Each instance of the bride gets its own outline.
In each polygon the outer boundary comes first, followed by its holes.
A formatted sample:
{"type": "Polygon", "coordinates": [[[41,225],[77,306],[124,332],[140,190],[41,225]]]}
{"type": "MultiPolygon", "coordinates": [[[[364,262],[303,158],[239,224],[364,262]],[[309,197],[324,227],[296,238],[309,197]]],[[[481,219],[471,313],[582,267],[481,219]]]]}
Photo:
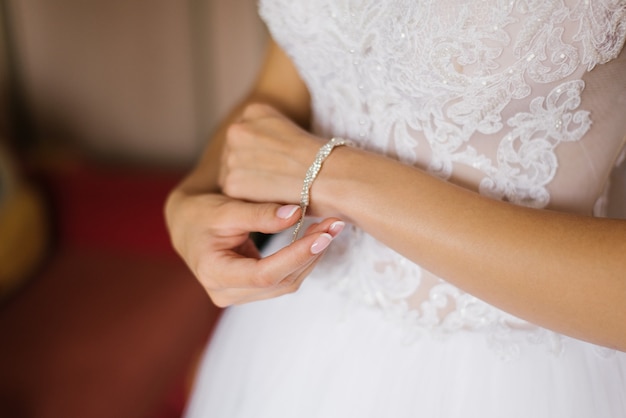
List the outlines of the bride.
{"type": "Polygon", "coordinates": [[[459,0],[431,1],[388,0],[261,0],[258,7],[274,38],[254,88],[218,129],[198,164],[167,199],[166,216],[173,244],[217,305],[228,307],[206,351],[187,413],[191,417],[626,417],[626,221],[605,218],[610,172],[623,159],[626,136],[626,53],[621,53],[626,36],[626,0],[459,0]],[[251,231],[275,235],[261,254],[250,237],[251,231]],[[301,230],[295,242],[293,228],[301,230]]]}

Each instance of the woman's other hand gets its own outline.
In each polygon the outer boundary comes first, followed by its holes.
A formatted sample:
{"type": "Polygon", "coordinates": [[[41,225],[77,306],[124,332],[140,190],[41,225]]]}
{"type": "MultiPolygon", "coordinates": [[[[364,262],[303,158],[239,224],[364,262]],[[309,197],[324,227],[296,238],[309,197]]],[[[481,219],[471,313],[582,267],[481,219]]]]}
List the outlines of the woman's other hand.
{"type": "Polygon", "coordinates": [[[271,201],[292,204],[298,204],[306,171],[313,161],[320,146],[324,144],[324,140],[316,137],[305,131],[286,117],[270,106],[262,104],[251,104],[244,110],[242,118],[228,127],[220,166],[219,183],[223,192],[230,197],[257,202],[271,201]]]}
{"type": "Polygon", "coordinates": [[[295,224],[301,214],[299,206],[268,203],[251,203],[238,200],[216,193],[191,195],[177,189],[169,196],[166,208],[166,218],[174,247],[191,269],[216,305],[221,307],[272,298],[296,291],[335,236],[341,232],[344,224],[339,219],[330,218],[311,226],[300,239],[264,259],[250,237],[250,232],[255,231],[272,234],[287,229],[295,224]]]}

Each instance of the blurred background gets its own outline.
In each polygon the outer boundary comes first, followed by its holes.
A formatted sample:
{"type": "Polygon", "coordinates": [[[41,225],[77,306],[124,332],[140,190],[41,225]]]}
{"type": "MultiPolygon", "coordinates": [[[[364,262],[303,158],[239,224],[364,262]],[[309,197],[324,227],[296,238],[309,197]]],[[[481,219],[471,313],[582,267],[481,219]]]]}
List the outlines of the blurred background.
{"type": "Polygon", "coordinates": [[[162,207],[167,193],[193,164],[218,120],[250,86],[264,51],[266,32],[256,13],[256,0],[0,0],[0,417],[179,417],[184,407],[195,363],[219,313],[171,248],[164,226],[162,207]]]}
{"type": "MultiPolygon", "coordinates": [[[[256,13],[256,0],[0,0],[0,417],[172,418],[181,416],[197,360],[219,313],[170,247],[161,211],[166,195],[192,165],[217,122],[250,86],[264,51],[266,32],[256,13]]],[[[626,163],[613,182],[618,189],[626,190],[626,163]]],[[[615,199],[611,213],[626,214],[626,201],[615,199]]]]}

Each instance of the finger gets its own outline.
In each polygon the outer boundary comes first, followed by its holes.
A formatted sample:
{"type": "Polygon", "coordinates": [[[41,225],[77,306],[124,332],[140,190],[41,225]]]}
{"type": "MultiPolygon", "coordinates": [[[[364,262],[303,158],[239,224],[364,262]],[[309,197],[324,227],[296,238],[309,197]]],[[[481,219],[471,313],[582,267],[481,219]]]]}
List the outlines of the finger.
{"type": "MultiPolygon", "coordinates": [[[[300,286],[304,280],[320,259],[327,246],[326,239],[330,237],[330,240],[341,232],[345,224],[341,221],[334,218],[330,218],[318,223],[312,224],[306,231],[305,237],[311,237],[315,238],[310,249],[311,252],[320,251],[307,261],[291,272],[282,279],[275,283],[276,278],[271,279],[271,283],[266,286],[259,286],[257,282],[251,287],[246,287],[252,284],[244,282],[242,287],[235,287],[235,280],[231,277],[228,281],[231,287],[216,289],[209,293],[214,302],[219,306],[227,306],[235,304],[240,304],[272,298],[295,292],[300,286]],[[320,243],[320,236],[322,244],[318,248],[314,247],[320,243]]],[[[278,272],[278,279],[283,274],[278,272]]]]}
{"type": "MultiPolygon", "coordinates": [[[[311,262],[311,259],[324,251],[331,243],[334,237],[327,232],[315,232],[307,235],[269,256],[258,261],[258,268],[263,277],[277,279],[274,283],[284,280],[291,274],[311,262]]],[[[263,285],[263,280],[258,284],[263,285]]]]}
{"type": "Polygon", "coordinates": [[[328,232],[316,232],[304,237],[263,259],[249,258],[231,249],[227,249],[214,253],[209,257],[203,258],[196,274],[208,290],[221,290],[231,288],[257,288],[262,289],[277,286],[291,275],[298,272],[310,263],[323,251],[327,248],[333,238],[328,232]]]}
{"type": "Polygon", "coordinates": [[[209,292],[210,297],[217,306],[224,307],[232,305],[238,305],[263,300],[269,299],[285,295],[297,291],[312,269],[313,269],[320,257],[313,258],[313,261],[301,270],[293,274],[294,277],[287,283],[282,282],[278,285],[267,288],[232,288],[215,290],[209,292]]]}
{"type": "Polygon", "coordinates": [[[328,218],[320,222],[309,225],[303,235],[303,237],[311,233],[320,232],[326,232],[330,234],[333,238],[338,236],[342,232],[345,227],[345,223],[337,218],[328,218]]]}
{"type": "Polygon", "coordinates": [[[308,228],[306,235],[296,242],[263,260],[258,259],[259,254],[255,247],[249,239],[236,250],[224,250],[219,258],[204,258],[205,276],[201,268],[197,275],[213,300],[219,306],[225,306],[235,303],[243,303],[254,300],[264,299],[292,292],[298,288],[332,240],[343,228],[343,223],[335,218],[329,218],[308,228]],[[211,281],[205,278],[218,278],[211,281]],[[249,248],[245,249],[246,244],[249,248]]]}
{"type": "Polygon", "coordinates": [[[317,232],[304,237],[272,254],[262,259],[256,260],[248,259],[239,261],[248,263],[247,268],[253,269],[252,273],[249,280],[243,283],[243,287],[252,287],[265,288],[278,285],[290,276],[304,268],[310,263],[323,251],[329,246],[332,241],[333,237],[329,234],[325,232],[317,232]]]}
{"type": "Polygon", "coordinates": [[[272,203],[251,203],[237,200],[233,200],[224,204],[222,210],[216,214],[212,222],[220,229],[215,232],[221,235],[225,235],[238,234],[242,232],[260,232],[269,234],[279,232],[295,224],[299,217],[301,210],[298,205],[283,205],[272,203]]]}
{"type": "MultiPolygon", "coordinates": [[[[299,262],[291,255],[286,255],[296,261],[292,265],[292,270],[284,273],[284,278],[280,278],[280,273],[275,273],[274,278],[267,283],[268,286],[289,283],[293,282],[300,271],[308,267],[308,263],[315,261],[315,255],[322,253],[345,226],[344,222],[340,221],[335,218],[328,218],[319,223],[311,224],[301,239],[305,237],[313,237],[313,241],[306,245],[310,244],[309,253],[301,258],[301,262],[299,262]]],[[[261,257],[257,248],[249,238],[245,243],[236,250],[237,255],[230,255],[235,258],[248,258],[254,260],[237,260],[240,262],[247,262],[251,261],[256,264],[261,257]]],[[[270,261],[275,262],[276,257],[272,257],[270,261]]],[[[260,285],[252,287],[263,287],[263,282],[260,285]]],[[[233,285],[234,281],[228,281],[233,285]]]]}
{"type": "Polygon", "coordinates": [[[303,282],[321,258],[320,253],[313,261],[300,270],[293,273],[290,277],[279,284],[279,285],[264,289],[262,288],[233,288],[217,290],[210,293],[211,298],[216,305],[223,307],[234,305],[238,305],[277,297],[296,292],[300,287],[303,282]]]}

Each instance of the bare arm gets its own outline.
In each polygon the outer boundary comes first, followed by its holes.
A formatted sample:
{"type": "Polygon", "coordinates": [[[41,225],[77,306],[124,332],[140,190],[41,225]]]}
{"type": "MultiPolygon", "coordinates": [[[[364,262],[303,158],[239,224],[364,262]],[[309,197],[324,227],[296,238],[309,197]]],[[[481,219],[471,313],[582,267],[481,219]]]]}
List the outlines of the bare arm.
{"type": "Polygon", "coordinates": [[[525,208],[489,199],[390,160],[354,150],[340,149],[326,165],[313,192],[324,211],[352,221],[387,245],[441,277],[488,302],[520,317],[571,336],[626,350],[626,221],[603,219],[525,208]]]}
{"type": "MultiPolygon", "coordinates": [[[[492,304],[527,320],[562,333],[626,351],[626,222],[524,208],[486,198],[478,194],[435,178],[417,169],[384,157],[352,148],[342,147],[331,153],[311,190],[312,213],[322,216],[335,216],[352,222],[395,250],[446,280],[492,304]]],[[[304,173],[323,140],[304,132],[271,109],[255,106],[246,110],[247,119],[237,125],[227,147],[230,157],[222,180],[227,194],[260,201],[297,202],[304,173]]]]}
{"type": "Polygon", "coordinates": [[[277,203],[254,203],[223,195],[217,182],[225,139],[228,135],[231,123],[241,118],[242,112],[248,103],[260,101],[271,104],[304,125],[308,121],[309,99],[307,90],[288,59],[277,46],[271,43],[265,64],[251,93],[229,116],[216,133],[196,167],[169,195],[165,208],[166,222],[175,248],[204,287],[215,304],[222,306],[244,303],[278,296],[295,291],[306,277],[324,250],[342,229],[344,224],[338,219],[332,218],[311,226],[299,241],[263,259],[250,237],[251,232],[275,233],[293,226],[299,217],[300,209],[295,205],[281,205],[277,203]]]}

